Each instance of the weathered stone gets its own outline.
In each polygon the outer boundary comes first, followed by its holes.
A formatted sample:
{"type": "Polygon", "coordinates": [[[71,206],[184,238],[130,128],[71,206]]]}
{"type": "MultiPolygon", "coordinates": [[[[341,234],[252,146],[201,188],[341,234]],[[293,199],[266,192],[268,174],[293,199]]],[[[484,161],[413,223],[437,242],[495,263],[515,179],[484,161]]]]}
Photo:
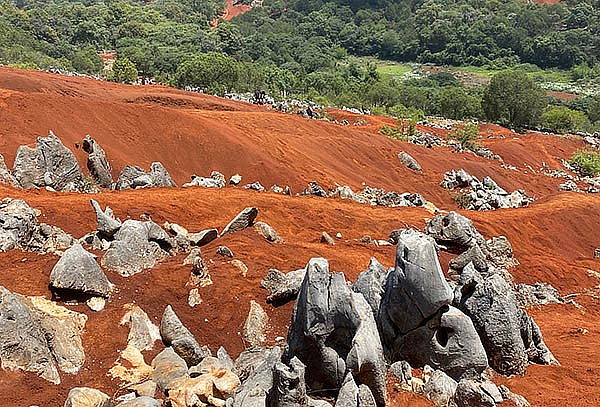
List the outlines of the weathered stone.
{"type": "Polygon", "coordinates": [[[243,339],[252,346],[260,346],[266,341],[266,330],[269,319],[268,315],[258,303],[251,299],[250,303],[250,307],[248,315],[243,327],[243,339]]]}
{"type": "Polygon", "coordinates": [[[176,187],[175,183],[172,179],[170,175],[162,163],[158,162],[153,162],[150,167],[150,175],[152,178],[152,186],[157,187],[176,187]]]}
{"type": "Polygon", "coordinates": [[[442,371],[438,370],[435,370],[428,381],[425,384],[423,388],[423,392],[428,399],[433,402],[434,405],[438,407],[447,407],[452,399],[456,390],[458,383],[442,371]]]}
{"type": "Polygon", "coordinates": [[[230,222],[224,229],[220,235],[223,236],[229,233],[240,231],[244,229],[253,225],[254,221],[258,214],[258,209],[253,207],[248,207],[243,210],[237,215],[230,222]]]}
{"type": "Polygon", "coordinates": [[[124,350],[119,352],[119,357],[112,368],[109,370],[108,375],[114,379],[118,379],[125,384],[130,385],[144,382],[151,378],[153,372],[153,368],[145,363],[144,357],[139,349],[129,344],[124,350]]]}
{"type": "Polygon", "coordinates": [[[19,248],[25,250],[34,235],[39,228],[39,224],[37,218],[39,212],[30,207],[25,201],[7,198],[0,201],[0,251],[3,252],[19,248]]]}
{"type": "Polygon", "coordinates": [[[361,383],[359,386],[358,398],[357,402],[358,400],[357,407],[377,407],[376,401],[369,387],[361,383]]]}
{"type": "Polygon", "coordinates": [[[240,260],[239,259],[235,259],[231,261],[231,264],[239,270],[242,277],[246,277],[249,271],[247,265],[240,260]]]}
{"type": "Polygon", "coordinates": [[[369,304],[376,319],[379,312],[382,297],[384,293],[384,288],[385,282],[388,272],[388,270],[373,257],[370,261],[368,268],[359,275],[352,287],[354,292],[361,293],[369,304]]]}
{"type": "Polygon", "coordinates": [[[124,277],[130,276],[152,267],[158,262],[162,260],[168,256],[173,244],[171,239],[156,223],[149,221],[144,222],[133,220],[126,220],[122,225],[118,232],[114,235],[114,239],[103,257],[101,262],[104,267],[117,272],[124,277]]]}
{"type": "Polygon", "coordinates": [[[473,244],[471,247],[459,255],[455,258],[451,260],[449,264],[450,268],[459,272],[462,271],[467,264],[472,263],[478,272],[484,273],[488,271],[488,266],[485,253],[481,249],[478,244],[473,244]]]}
{"type": "Polygon", "coordinates": [[[409,363],[405,361],[397,361],[392,364],[389,369],[390,373],[399,379],[401,383],[406,384],[410,384],[412,376],[412,369],[409,363]]]}
{"type": "Polygon", "coordinates": [[[306,393],[305,372],[305,367],[299,359],[293,357],[290,362],[289,367],[283,363],[279,362],[275,364],[273,371],[273,385],[269,395],[269,407],[305,407],[308,403],[308,398],[306,393]]]}
{"type": "Polygon", "coordinates": [[[290,273],[283,273],[275,269],[270,269],[267,275],[261,282],[261,287],[268,289],[271,293],[267,298],[267,302],[278,306],[282,305],[296,298],[300,289],[305,273],[305,269],[301,269],[289,272],[290,273]]]}
{"type": "Polygon", "coordinates": [[[120,228],[122,224],[120,220],[116,219],[110,207],[106,207],[105,211],[102,210],[98,202],[93,199],[90,199],[90,202],[96,214],[97,225],[96,227],[99,234],[101,238],[109,239],[113,237],[120,228]]]}
{"type": "Polygon", "coordinates": [[[329,274],[327,261],[323,259],[311,259],[306,268],[306,272],[294,310],[288,333],[288,339],[284,361],[288,361],[296,355],[306,366],[306,376],[307,384],[312,390],[337,389],[341,387],[347,374],[351,372],[363,383],[369,386],[379,405],[385,405],[386,396],[385,377],[386,371],[382,348],[371,308],[362,295],[351,291],[346,282],[343,274],[329,274]]]}
{"type": "Polygon", "coordinates": [[[451,212],[446,215],[440,214],[433,218],[428,224],[426,228],[426,233],[434,238],[437,243],[447,247],[451,250],[457,250],[461,253],[473,245],[479,243],[481,248],[486,242],[473,225],[469,219],[455,212],[451,212]]]}
{"type": "Polygon", "coordinates": [[[315,181],[310,181],[309,184],[308,188],[303,192],[303,195],[312,195],[326,198],[328,195],[326,191],[315,181]]]}
{"type": "Polygon", "coordinates": [[[84,387],[77,387],[70,390],[65,401],[64,407],[112,407],[113,405],[108,395],[96,389],[84,387]]]}
{"type": "Polygon", "coordinates": [[[221,399],[226,399],[233,395],[236,390],[238,389],[241,383],[238,377],[229,367],[222,363],[220,359],[209,356],[203,359],[199,365],[190,368],[189,372],[191,377],[206,376],[212,381],[213,389],[211,395],[221,399]]]}
{"type": "Polygon", "coordinates": [[[54,266],[50,275],[50,287],[60,295],[78,295],[82,294],[90,296],[99,296],[107,298],[112,288],[112,285],[96,261],[95,257],[84,249],[80,244],[75,244],[64,252],[63,256],[59,260],[54,266]]]}
{"type": "Polygon", "coordinates": [[[194,289],[191,289],[188,295],[188,305],[191,307],[202,304],[203,301],[197,288],[192,288],[194,289]]]}
{"type": "Polygon", "coordinates": [[[226,246],[219,246],[216,251],[216,254],[224,257],[233,258],[234,256],[233,252],[226,246]]]}
{"type": "Polygon", "coordinates": [[[481,389],[480,383],[473,380],[463,379],[458,384],[454,398],[458,407],[495,407],[496,404],[491,396],[481,389]]]}
{"type": "Polygon", "coordinates": [[[229,181],[230,185],[236,186],[240,184],[242,180],[242,176],[238,174],[232,175],[229,181]]]}
{"type": "Polygon", "coordinates": [[[150,397],[143,396],[141,397],[136,397],[135,399],[118,404],[116,407],[162,407],[162,402],[150,397]]]}
{"type": "Polygon", "coordinates": [[[323,231],[321,235],[320,241],[321,243],[325,243],[332,246],[335,245],[335,241],[334,240],[327,232],[323,231]]]}
{"type": "Polygon", "coordinates": [[[533,285],[521,284],[517,284],[515,287],[515,292],[518,303],[520,307],[540,306],[555,303],[562,303],[564,302],[557,289],[547,283],[540,283],[538,282],[533,285]]]}
{"type": "Polygon", "coordinates": [[[257,181],[256,182],[249,184],[243,186],[243,188],[252,190],[261,191],[259,192],[265,191],[265,187],[257,181]]]}
{"type": "Polygon", "coordinates": [[[342,384],[340,389],[336,400],[335,407],[357,407],[358,405],[359,389],[355,382],[353,377],[351,373],[348,373],[345,378],[342,384]]]}
{"type": "Polygon", "coordinates": [[[504,385],[499,385],[498,389],[504,400],[508,400],[513,402],[517,407],[529,407],[530,405],[526,398],[520,395],[516,394],[512,392],[504,385]]]}
{"type": "Polygon", "coordinates": [[[106,157],[106,153],[96,141],[87,134],[83,141],[82,146],[84,151],[88,154],[87,163],[87,167],[95,181],[100,187],[107,188],[112,188],[114,181],[111,172],[111,167],[106,157]]]}
{"type": "Polygon", "coordinates": [[[405,152],[402,152],[398,154],[398,158],[402,164],[403,164],[410,169],[417,171],[422,171],[422,167],[420,165],[412,156],[405,152]]]}
{"type": "Polygon", "coordinates": [[[252,375],[254,371],[268,359],[274,359],[273,353],[277,353],[275,358],[279,361],[281,353],[280,348],[271,348],[273,349],[258,347],[254,347],[241,352],[235,362],[234,373],[239,377],[241,381],[245,383],[248,378],[252,375]]]}
{"type": "Polygon", "coordinates": [[[198,186],[208,188],[221,188],[225,187],[226,183],[224,175],[217,171],[212,171],[210,178],[201,177],[196,175],[192,175],[192,180],[188,183],[184,184],[183,187],[187,187],[198,186]]]}
{"type": "Polygon", "coordinates": [[[277,233],[271,226],[264,222],[257,222],[253,225],[258,234],[265,238],[267,241],[275,243],[283,243],[283,241],[277,233]]]}
{"type": "Polygon", "coordinates": [[[106,304],[106,298],[102,297],[91,297],[86,300],[86,304],[92,311],[99,312],[103,310],[105,308],[106,304]]]}
{"type": "Polygon", "coordinates": [[[236,371],[244,370],[250,372],[244,381],[244,376],[239,376],[243,381],[233,397],[232,401],[226,406],[231,407],[267,407],[267,397],[273,386],[273,371],[276,364],[280,361],[281,353],[280,349],[276,347],[269,350],[267,349],[250,350],[242,353],[236,362],[236,371]],[[246,363],[251,360],[250,364],[246,363]],[[242,357],[244,361],[240,361],[242,357]],[[246,366],[244,369],[242,365],[246,366]]]}
{"type": "Polygon", "coordinates": [[[192,244],[192,245],[200,247],[205,245],[215,240],[218,236],[218,229],[208,229],[196,233],[192,233],[187,235],[187,237],[192,244]]]}
{"type": "Polygon", "coordinates": [[[154,397],[157,388],[157,384],[152,380],[148,380],[141,383],[132,385],[127,388],[133,391],[137,396],[142,397],[144,396],[149,397],[154,397]]]}
{"type": "Polygon", "coordinates": [[[135,347],[141,351],[153,349],[155,341],[162,339],[158,328],[155,324],[151,322],[147,314],[139,307],[133,304],[126,304],[123,308],[127,311],[120,321],[120,325],[129,324],[130,328],[127,341],[128,345],[135,347]]]}
{"type": "Polygon", "coordinates": [[[188,377],[188,368],[186,363],[171,347],[167,347],[156,356],[150,365],[153,367],[152,380],[164,391],[168,391],[178,379],[188,377]]]}
{"type": "Polygon", "coordinates": [[[152,177],[144,171],[141,167],[128,165],[123,168],[120,174],[115,185],[115,190],[123,190],[128,189],[143,188],[152,186],[152,177]]]}
{"type": "Polygon", "coordinates": [[[198,343],[192,334],[183,324],[173,310],[169,304],[163,314],[160,326],[160,332],[162,339],[166,346],[171,346],[176,353],[184,359],[189,366],[197,365],[204,357],[208,356],[205,351],[198,343]]]}
{"type": "Polygon", "coordinates": [[[0,154],[0,184],[5,183],[15,187],[20,187],[19,183],[18,182],[8,169],[5,163],[4,157],[0,154]]]}

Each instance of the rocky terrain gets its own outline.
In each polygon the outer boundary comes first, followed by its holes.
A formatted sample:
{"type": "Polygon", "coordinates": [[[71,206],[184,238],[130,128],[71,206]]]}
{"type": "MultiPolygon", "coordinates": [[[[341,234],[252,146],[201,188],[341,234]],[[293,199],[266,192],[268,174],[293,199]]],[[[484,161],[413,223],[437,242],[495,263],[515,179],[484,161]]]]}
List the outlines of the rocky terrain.
{"type": "MultiPolygon", "coordinates": [[[[449,145],[429,146],[384,138],[378,129],[390,119],[331,110],[335,123],[290,115],[239,102],[155,86],[133,87],[0,67],[0,262],[4,266],[0,282],[0,401],[6,406],[392,406],[597,405],[600,393],[596,386],[599,333],[594,322],[600,313],[600,196],[585,192],[594,180],[583,179],[562,163],[587,142],[578,137],[514,132],[488,124],[480,125],[481,145],[493,153],[493,159],[455,150],[449,145]],[[564,191],[564,182],[572,181],[580,192],[564,191]]],[[[422,124],[418,131],[446,140],[449,130],[442,126],[422,124]]]]}

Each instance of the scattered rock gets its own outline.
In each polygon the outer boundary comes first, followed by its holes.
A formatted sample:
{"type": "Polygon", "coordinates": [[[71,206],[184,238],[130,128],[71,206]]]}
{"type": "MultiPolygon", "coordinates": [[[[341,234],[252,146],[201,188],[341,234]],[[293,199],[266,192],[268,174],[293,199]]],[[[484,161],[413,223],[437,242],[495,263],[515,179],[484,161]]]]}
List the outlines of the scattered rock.
{"type": "Polygon", "coordinates": [[[402,164],[403,164],[410,169],[411,169],[415,171],[422,171],[422,167],[420,165],[412,156],[405,152],[402,152],[398,154],[398,158],[402,164]]]}
{"type": "Polygon", "coordinates": [[[133,385],[144,382],[151,378],[153,372],[153,368],[145,363],[144,357],[139,349],[129,344],[124,350],[119,352],[119,357],[112,368],[109,370],[108,375],[112,378],[120,380],[123,383],[127,385],[133,385]]]}
{"type": "Polygon", "coordinates": [[[242,176],[238,174],[232,175],[229,181],[230,185],[236,186],[240,184],[242,180],[242,176]]]}
{"type": "Polygon", "coordinates": [[[305,375],[305,367],[301,361],[295,357],[290,360],[289,366],[281,362],[276,363],[273,370],[273,385],[269,394],[269,407],[299,407],[308,405],[308,399],[306,390],[305,375]]]}
{"type": "Polygon", "coordinates": [[[113,405],[108,395],[96,389],[84,387],[75,387],[69,391],[64,407],[112,407],[113,405]]]}
{"type": "Polygon", "coordinates": [[[260,184],[261,183],[257,181],[251,184],[244,185],[243,188],[253,190],[259,191],[260,192],[265,191],[265,187],[260,184]]]}
{"type": "Polygon", "coordinates": [[[226,246],[219,246],[217,249],[216,254],[224,257],[233,258],[234,256],[233,252],[226,246]]]}
{"type": "Polygon", "coordinates": [[[86,305],[93,311],[98,312],[102,311],[105,308],[106,304],[106,299],[103,297],[91,297],[86,301],[86,305]]]}
{"type": "Polygon", "coordinates": [[[191,182],[184,184],[183,187],[198,186],[208,188],[224,188],[226,184],[224,175],[217,171],[213,171],[210,177],[208,178],[201,177],[196,175],[192,175],[191,179],[192,178],[191,182]]]}
{"type": "Polygon", "coordinates": [[[105,211],[103,211],[97,201],[91,199],[90,202],[96,214],[97,225],[96,228],[100,238],[108,239],[112,239],[113,237],[118,231],[122,225],[121,221],[115,217],[110,207],[106,207],[105,211]]]}
{"type": "Polygon", "coordinates": [[[166,391],[170,390],[178,379],[188,377],[188,367],[186,363],[171,347],[167,347],[156,356],[151,363],[151,367],[153,368],[152,379],[162,391],[166,391]]]}
{"type": "Polygon", "coordinates": [[[119,190],[132,189],[136,189],[152,187],[172,187],[176,186],[165,167],[159,162],[152,162],[149,173],[137,166],[133,166],[129,165],[124,167],[115,184],[115,189],[119,190]]]}
{"type": "Polygon", "coordinates": [[[113,187],[114,181],[111,172],[111,167],[106,157],[106,153],[96,141],[87,134],[83,141],[82,146],[84,151],[88,154],[87,163],[87,167],[95,181],[100,187],[109,189],[113,187]]]}
{"type": "Polygon", "coordinates": [[[190,241],[192,245],[199,247],[203,246],[215,240],[218,236],[218,229],[208,229],[196,233],[192,233],[187,235],[188,240],[190,241]]]}
{"type": "Polygon", "coordinates": [[[236,391],[230,404],[228,402],[228,407],[262,407],[267,406],[267,397],[273,386],[274,370],[276,364],[280,361],[281,353],[280,349],[276,347],[271,349],[267,349],[257,348],[242,352],[236,361],[236,372],[242,381],[242,385],[236,391]]]}
{"type": "Polygon", "coordinates": [[[191,289],[188,295],[188,305],[191,307],[202,304],[203,301],[201,297],[197,288],[192,288],[194,289],[191,289]]]}
{"type": "Polygon", "coordinates": [[[20,185],[16,179],[11,173],[8,169],[5,163],[4,157],[0,154],[0,184],[4,183],[9,184],[14,187],[20,187],[20,185]]]}
{"type": "Polygon", "coordinates": [[[246,320],[243,327],[243,339],[252,346],[260,346],[266,341],[266,330],[269,319],[268,315],[258,303],[251,299],[250,304],[250,309],[246,320]]]}
{"type": "Polygon", "coordinates": [[[459,384],[457,382],[440,370],[435,370],[428,381],[425,384],[423,388],[423,392],[428,399],[433,402],[434,405],[438,407],[445,407],[449,405],[459,384]]]}
{"type": "Polygon", "coordinates": [[[240,231],[244,229],[253,225],[254,221],[258,214],[258,209],[253,207],[247,207],[238,214],[234,218],[224,229],[221,234],[221,237],[229,233],[240,231]]]}
{"type": "Polygon", "coordinates": [[[270,269],[267,275],[261,282],[261,287],[268,289],[271,293],[267,298],[267,302],[278,306],[282,305],[290,301],[294,300],[297,296],[305,274],[305,268],[287,273],[283,273],[275,269],[270,269]]]}
{"type": "Polygon", "coordinates": [[[310,181],[309,184],[308,188],[304,190],[303,195],[312,195],[325,198],[328,197],[328,193],[315,181],[310,181]]]}
{"type": "Polygon", "coordinates": [[[161,339],[160,333],[158,328],[155,324],[151,322],[147,314],[139,307],[133,304],[126,304],[123,308],[127,311],[120,321],[120,325],[129,324],[130,330],[128,336],[127,342],[129,346],[133,346],[141,351],[150,350],[153,348],[156,341],[161,339]]]}
{"type": "Polygon", "coordinates": [[[121,403],[115,407],[161,407],[163,403],[151,397],[143,396],[142,397],[138,397],[132,400],[121,403]]]}
{"type": "Polygon", "coordinates": [[[267,241],[275,243],[283,243],[283,241],[276,232],[271,226],[264,222],[259,222],[254,223],[254,227],[258,234],[265,238],[267,241]]]}
{"type": "Polygon", "coordinates": [[[248,268],[245,263],[238,259],[235,259],[231,261],[231,263],[232,265],[239,269],[242,276],[242,277],[246,277],[248,273],[248,268]]]}
{"type": "Polygon", "coordinates": [[[521,284],[517,284],[515,287],[515,292],[518,304],[521,307],[527,307],[545,305],[555,303],[559,304],[564,302],[561,297],[557,289],[547,283],[540,283],[538,282],[533,285],[521,284]]]}
{"type": "Polygon", "coordinates": [[[162,163],[158,162],[153,162],[150,167],[150,175],[152,178],[152,186],[157,187],[176,187],[175,183],[172,179],[170,175],[162,163]]]}
{"type": "Polygon", "coordinates": [[[203,358],[210,356],[210,352],[200,346],[192,334],[183,324],[175,313],[169,304],[163,314],[160,326],[160,332],[162,339],[166,346],[171,346],[174,351],[190,366],[194,366],[201,362],[203,358]]]}
{"type": "Polygon", "coordinates": [[[205,287],[212,284],[212,280],[210,275],[209,270],[201,256],[200,248],[194,248],[186,258],[183,263],[185,265],[191,265],[191,278],[194,285],[198,285],[202,287],[205,287]]]}
{"type": "Polygon", "coordinates": [[[471,407],[475,406],[480,407],[495,407],[496,404],[493,398],[483,390],[479,383],[473,380],[463,379],[458,384],[454,398],[458,407],[471,407]]]}
{"type": "Polygon", "coordinates": [[[333,239],[328,233],[324,231],[321,236],[320,241],[321,243],[325,243],[329,245],[335,245],[335,241],[333,239]]]}
{"type": "Polygon", "coordinates": [[[69,296],[75,295],[96,296],[107,298],[111,290],[112,285],[96,261],[95,257],[84,249],[80,244],[75,244],[64,252],[63,256],[59,260],[54,266],[50,275],[50,286],[58,295],[69,296]]]}
{"type": "Polygon", "coordinates": [[[501,394],[503,399],[512,401],[517,407],[529,407],[530,403],[523,396],[516,394],[512,392],[504,385],[499,385],[498,389],[501,394]]]}

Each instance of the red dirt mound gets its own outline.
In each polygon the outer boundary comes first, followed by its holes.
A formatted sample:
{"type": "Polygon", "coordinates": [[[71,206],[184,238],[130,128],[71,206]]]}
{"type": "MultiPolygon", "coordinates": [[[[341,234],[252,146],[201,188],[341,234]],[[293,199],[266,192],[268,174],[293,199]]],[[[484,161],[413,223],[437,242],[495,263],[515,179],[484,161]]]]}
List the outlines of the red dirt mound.
{"type": "MultiPolygon", "coordinates": [[[[426,148],[382,137],[378,129],[390,119],[332,111],[332,115],[349,120],[350,126],[311,120],[229,100],[162,87],[127,86],[0,67],[0,150],[11,166],[16,149],[53,129],[84,165],[85,154],[77,147],[89,132],[105,148],[116,174],[126,163],[147,167],[152,161],[162,161],[179,184],[193,173],[208,175],[212,170],[242,174],[247,182],[260,181],[264,186],[289,184],[297,192],[313,179],[329,187],[336,182],[358,188],[364,183],[391,190],[419,192],[445,210],[455,208],[451,193],[438,186],[446,170],[463,168],[479,177],[490,175],[506,190],[522,189],[539,199],[527,208],[486,212],[465,212],[485,237],[504,235],[509,239],[521,264],[512,271],[517,283],[549,282],[565,294],[574,294],[579,305],[554,305],[530,310],[543,331],[545,340],[562,364],[558,367],[531,366],[525,377],[496,378],[524,396],[535,406],[587,406],[600,404],[600,390],[595,381],[600,369],[600,332],[594,322],[600,317],[599,274],[600,260],[593,257],[594,249],[600,246],[600,197],[592,195],[558,192],[557,184],[563,181],[545,176],[540,167],[562,168],[561,161],[583,146],[581,139],[531,133],[520,135],[493,125],[481,125],[482,142],[517,170],[505,169],[501,162],[453,152],[448,148],[426,148]],[[406,150],[422,164],[423,173],[416,173],[399,164],[397,153],[406,150]]],[[[394,247],[377,247],[360,241],[363,235],[385,240],[391,230],[403,227],[423,227],[431,214],[420,208],[381,208],[333,199],[288,196],[237,189],[176,188],[110,192],[93,195],[103,205],[110,205],[120,219],[137,219],[144,214],[160,224],[167,220],[195,231],[211,227],[222,228],[240,209],[251,205],[259,208],[259,219],[275,227],[286,244],[269,244],[250,229],[214,241],[202,250],[214,283],[200,290],[203,303],[192,309],[187,304],[189,268],[182,266],[183,254],[167,260],[153,269],[126,279],[108,271],[107,276],[118,288],[103,311],[94,314],[84,306],[67,306],[90,316],[83,337],[87,357],[85,367],[75,376],[62,374],[63,384],[54,386],[29,373],[0,371],[0,406],[61,406],[70,387],[93,386],[111,395],[119,394],[119,384],[105,377],[126,342],[128,328],[118,326],[125,303],[136,302],[157,323],[166,304],[171,304],[199,341],[214,351],[223,344],[234,357],[246,347],[239,334],[252,298],[262,304],[271,319],[267,343],[286,335],[293,304],[275,308],[265,303],[267,292],[259,286],[270,267],[288,271],[303,267],[312,256],[329,258],[332,271],[344,272],[352,282],[375,255],[386,267],[394,263],[394,247]],[[215,254],[216,246],[226,244],[250,269],[245,278],[235,267],[215,254]],[[334,247],[318,243],[321,231],[343,234],[334,247]]],[[[94,229],[95,222],[88,195],[15,190],[0,185],[0,197],[21,198],[42,211],[41,221],[59,226],[78,238],[94,229]]],[[[0,284],[22,294],[51,296],[47,284],[56,256],[13,251],[0,254],[0,284]]],[[[425,399],[396,389],[390,383],[390,406],[429,405],[425,399]]],[[[430,128],[431,132],[444,136],[449,132],[430,128]]],[[[448,256],[442,256],[442,267],[447,268],[448,256]]],[[[146,352],[147,362],[157,352],[146,352]]]]}

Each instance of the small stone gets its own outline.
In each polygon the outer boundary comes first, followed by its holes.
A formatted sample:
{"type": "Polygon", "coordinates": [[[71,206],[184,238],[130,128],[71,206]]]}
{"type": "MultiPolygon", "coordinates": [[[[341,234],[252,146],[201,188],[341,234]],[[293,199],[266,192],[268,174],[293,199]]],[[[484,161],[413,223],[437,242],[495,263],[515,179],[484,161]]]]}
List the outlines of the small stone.
{"type": "Polygon", "coordinates": [[[336,235],[336,237],[338,240],[342,238],[342,234],[339,232],[337,232],[336,235]]]}
{"type": "Polygon", "coordinates": [[[196,305],[200,305],[203,301],[201,297],[200,296],[198,288],[194,288],[190,290],[188,297],[188,305],[191,307],[195,307],[196,305]]]}
{"type": "Polygon", "coordinates": [[[253,225],[258,234],[265,238],[267,241],[275,243],[283,243],[283,241],[277,233],[271,226],[264,222],[257,222],[253,225]]]}
{"type": "Polygon", "coordinates": [[[109,396],[102,392],[93,388],[81,387],[77,387],[70,390],[64,405],[64,407],[111,407],[112,403],[109,396]]]}
{"type": "Polygon", "coordinates": [[[241,261],[237,259],[235,259],[231,261],[231,264],[238,268],[240,270],[243,277],[246,277],[248,272],[248,267],[241,261]]]}
{"type": "Polygon", "coordinates": [[[91,297],[86,301],[86,305],[93,311],[97,312],[101,311],[105,308],[106,302],[105,298],[99,297],[91,297]]]}
{"type": "Polygon", "coordinates": [[[234,255],[232,251],[226,246],[219,246],[217,249],[216,253],[224,257],[233,258],[234,255]]]}
{"type": "Polygon", "coordinates": [[[236,186],[240,184],[242,180],[242,176],[238,174],[232,175],[229,181],[230,185],[236,186]]]}
{"type": "Polygon", "coordinates": [[[192,245],[200,247],[205,245],[215,240],[218,236],[218,229],[208,229],[196,233],[192,233],[187,235],[187,237],[192,244],[192,245]]]}
{"type": "Polygon", "coordinates": [[[321,239],[320,238],[321,243],[325,243],[329,245],[335,245],[335,243],[332,237],[326,232],[322,232],[321,239]]]}
{"type": "Polygon", "coordinates": [[[267,314],[259,304],[253,300],[250,301],[250,309],[246,320],[243,327],[243,339],[253,346],[260,346],[265,342],[266,338],[265,332],[269,319],[267,314]]]}

